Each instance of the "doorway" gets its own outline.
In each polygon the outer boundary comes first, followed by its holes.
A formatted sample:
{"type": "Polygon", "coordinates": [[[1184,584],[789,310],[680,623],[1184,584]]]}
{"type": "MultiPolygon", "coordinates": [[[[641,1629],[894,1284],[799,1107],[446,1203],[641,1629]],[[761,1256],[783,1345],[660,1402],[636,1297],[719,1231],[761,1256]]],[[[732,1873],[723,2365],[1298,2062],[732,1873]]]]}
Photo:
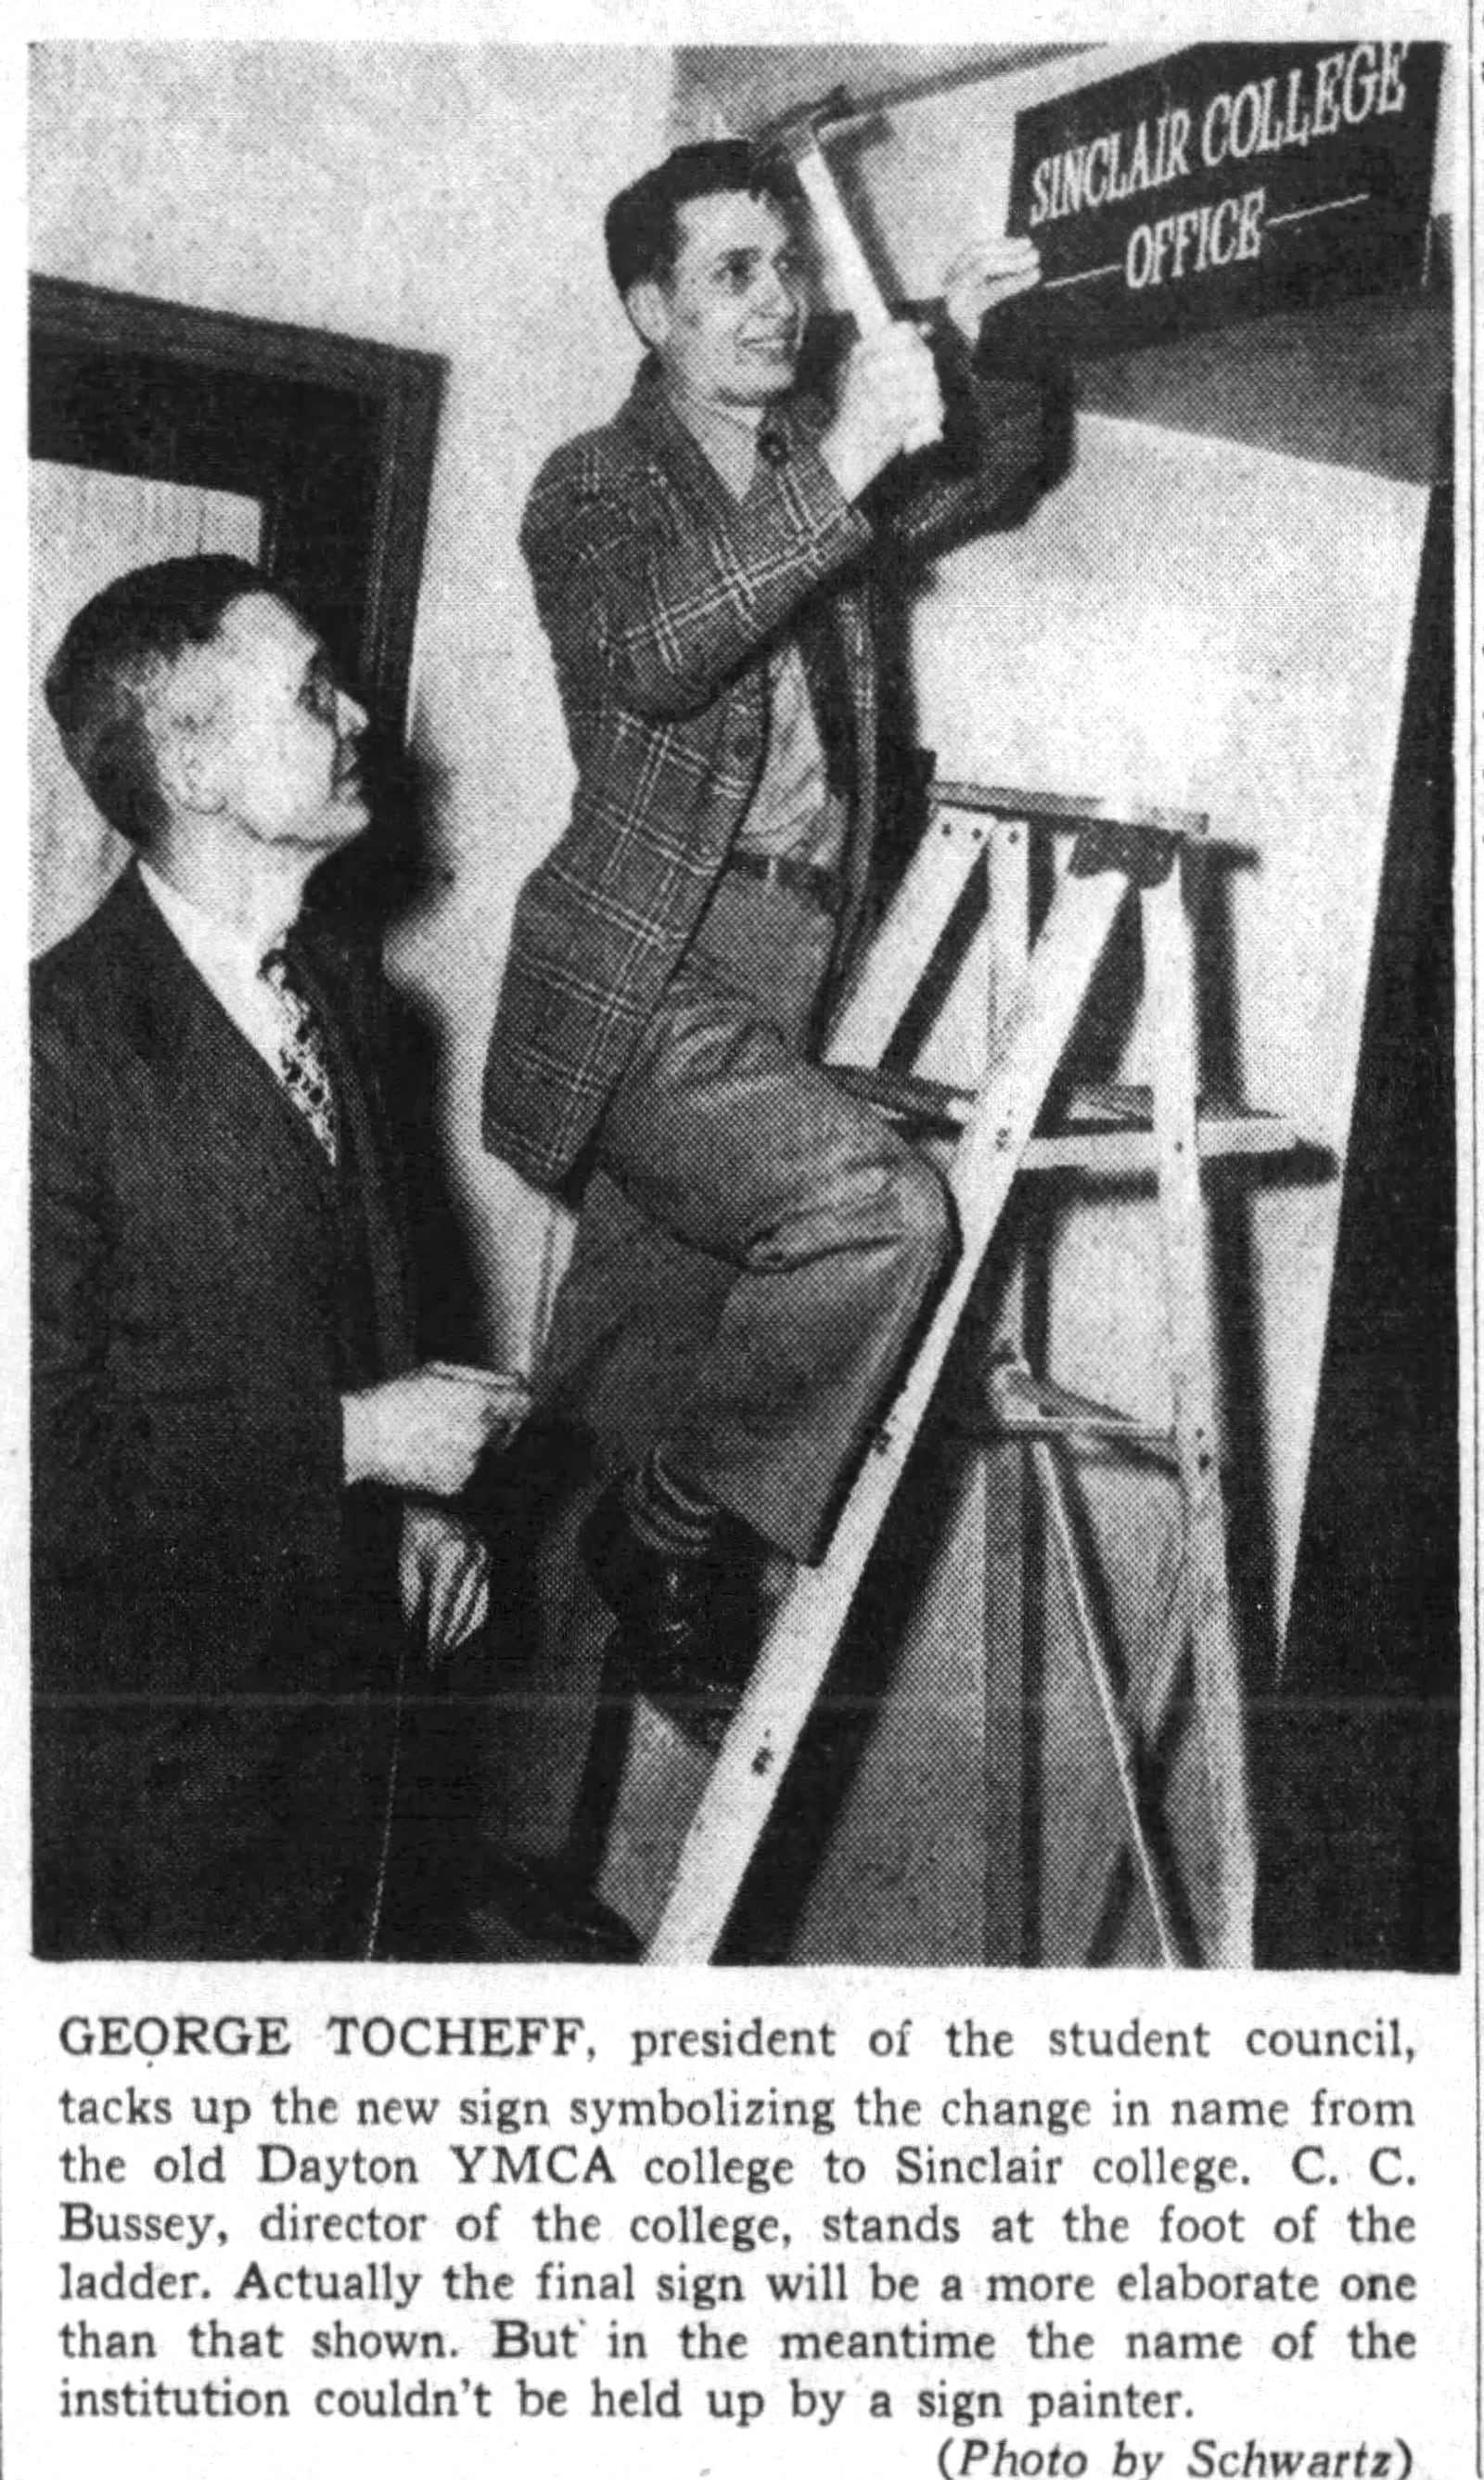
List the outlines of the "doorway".
{"type": "Polygon", "coordinates": [[[383,755],[398,753],[404,737],[415,617],[445,367],[441,356],[39,276],[31,285],[33,862],[33,945],[46,947],[88,914],[123,865],[124,848],[63,768],[39,697],[39,677],[66,620],[109,578],[144,561],[197,550],[227,550],[257,560],[320,628],[338,668],[369,710],[383,755]]]}

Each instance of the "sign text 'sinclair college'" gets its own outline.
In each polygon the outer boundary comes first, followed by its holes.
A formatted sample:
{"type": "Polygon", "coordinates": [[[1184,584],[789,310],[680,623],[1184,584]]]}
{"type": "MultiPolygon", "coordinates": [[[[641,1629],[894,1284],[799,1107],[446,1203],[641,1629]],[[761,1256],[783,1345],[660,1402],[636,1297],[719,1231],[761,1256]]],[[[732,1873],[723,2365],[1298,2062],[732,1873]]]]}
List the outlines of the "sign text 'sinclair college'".
{"type": "Polygon", "coordinates": [[[1075,351],[1106,350],[1272,309],[1420,281],[1426,237],[1441,63],[1439,45],[1361,41],[1333,45],[1205,45],[1037,107],[1017,117],[1010,224],[1038,242],[1044,270],[1037,320],[1075,351]]]}

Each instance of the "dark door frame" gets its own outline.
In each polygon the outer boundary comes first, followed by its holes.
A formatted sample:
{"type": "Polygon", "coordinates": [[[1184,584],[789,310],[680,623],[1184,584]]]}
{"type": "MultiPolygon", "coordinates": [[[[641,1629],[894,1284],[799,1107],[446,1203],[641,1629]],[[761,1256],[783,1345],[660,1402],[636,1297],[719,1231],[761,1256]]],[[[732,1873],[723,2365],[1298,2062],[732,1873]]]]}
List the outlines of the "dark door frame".
{"type": "Polygon", "coordinates": [[[31,282],[31,452],[50,460],[243,492],[265,506],[263,559],[268,575],[295,589],[385,733],[404,736],[417,601],[446,363],[442,357],[317,329],[238,316],[46,275],[31,282]]]}

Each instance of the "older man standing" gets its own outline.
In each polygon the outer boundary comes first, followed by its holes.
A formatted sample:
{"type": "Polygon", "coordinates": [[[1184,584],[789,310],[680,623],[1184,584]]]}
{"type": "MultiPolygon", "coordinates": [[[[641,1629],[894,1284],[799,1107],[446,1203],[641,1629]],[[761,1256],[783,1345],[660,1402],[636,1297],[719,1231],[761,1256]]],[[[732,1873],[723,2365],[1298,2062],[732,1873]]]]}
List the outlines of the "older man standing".
{"type": "Polygon", "coordinates": [[[366,715],[336,683],[320,638],[249,564],[203,555],[121,577],[76,616],[50,668],[45,690],[67,754],[104,815],[135,845],[135,860],[93,916],[34,968],[34,1887],[37,1950],[62,1956],[360,1956],[378,1949],[403,1666],[412,1644],[441,1656],[482,1622],[488,1600],[487,1550],[448,1505],[512,1414],[508,1396],[479,1374],[415,1362],[406,1233],[383,1081],[384,992],[372,961],[299,910],[310,873],[369,823],[357,755],[366,715]]]}
{"type": "Polygon", "coordinates": [[[793,202],[740,143],[683,147],[614,200],[605,226],[611,272],[647,358],[618,418],[558,450],[535,482],[522,537],[553,656],[578,777],[570,826],[523,891],[488,1064],[485,1141],[534,1180],[588,1178],[573,1263],[557,1307],[544,1382],[550,1403],[594,1434],[614,1479],[583,1539],[632,1671],[708,1740],[744,1676],[749,1648],[723,1622],[730,1571],[764,1545],[811,1560],[953,1237],[947,1197],[932,1167],[810,1063],[868,915],[878,796],[877,618],[882,586],[915,555],[969,533],[1049,465],[1049,424],[1039,389],[992,375],[973,356],[985,308],[1037,280],[1030,244],[995,243],[955,266],[931,341],[908,320],[851,347],[828,402],[796,388],[806,298],[793,202]]]}

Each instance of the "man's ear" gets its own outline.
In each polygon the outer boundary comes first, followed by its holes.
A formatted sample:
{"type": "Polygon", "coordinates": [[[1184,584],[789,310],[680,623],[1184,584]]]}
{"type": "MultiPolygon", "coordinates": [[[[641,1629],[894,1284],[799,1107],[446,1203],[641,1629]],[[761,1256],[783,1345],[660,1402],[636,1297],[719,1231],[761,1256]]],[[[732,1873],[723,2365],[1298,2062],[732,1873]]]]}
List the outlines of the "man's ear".
{"type": "Polygon", "coordinates": [[[630,287],[625,297],[625,306],[631,323],[644,343],[652,349],[661,349],[668,340],[672,325],[672,317],[666,290],[656,278],[644,278],[630,287]]]}
{"type": "Polygon", "coordinates": [[[224,806],[224,791],[219,780],[216,736],[207,726],[194,717],[171,719],[156,730],[153,754],[156,777],[164,800],[171,810],[213,814],[224,806]]]}

